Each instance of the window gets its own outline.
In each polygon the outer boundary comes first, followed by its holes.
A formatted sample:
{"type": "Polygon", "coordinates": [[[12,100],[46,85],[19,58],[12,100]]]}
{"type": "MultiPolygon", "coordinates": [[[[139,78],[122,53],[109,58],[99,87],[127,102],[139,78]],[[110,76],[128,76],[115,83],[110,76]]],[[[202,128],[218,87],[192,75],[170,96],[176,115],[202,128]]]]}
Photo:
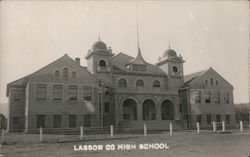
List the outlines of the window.
{"type": "Polygon", "coordinates": [[[41,128],[39,127],[45,128],[45,115],[37,115],[37,128],[41,128]]]}
{"type": "Polygon", "coordinates": [[[14,94],[14,101],[21,101],[21,94],[14,94]]]}
{"type": "Polygon", "coordinates": [[[59,71],[57,69],[54,73],[55,78],[56,77],[59,77],[60,75],[59,71]]]}
{"type": "Polygon", "coordinates": [[[225,92],[224,95],[224,103],[228,104],[229,102],[229,92],[225,92]]]}
{"type": "Polygon", "coordinates": [[[136,81],[136,87],[143,87],[144,85],[144,84],[143,80],[140,79],[136,81]]]}
{"type": "Polygon", "coordinates": [[[99,62],[99,66],[102,67],[106,67],[106,63],[105,60],[100,60],[99,62]]]}
{"type": "Polygon", "coordinates": [[[64,68],[63,71],[63,77],[68,77],[68,72],[69,72],[68,68],[64,68]]]}
{"type": "Polygon", "coordinates": [[[210,84],[213,85],[213,78],[210,78],[210,84]]]}
{"type": "Polygon", "coordinates": [[[196,118],[196,122],[197,122],[201,124],[202,122],[202,115],[197,115],[196,118]]]}
{"type": "Polygon", "coordinates": [[[132,66],[132,70],[135,71],[146,71],[146,65],[133,64],[132,66]]]}
{"type": "Polygon", "coordinates": [[[118,85],[120,87],[127,87],[127,80],[123,78],[121,78],[120,80],[119,78],[118,85]]]}
{"type": "Polygon", "coordinates": [[[76,72],[74,70],[72,73],[72,78],[76,78],[76,72]]]}
{"type": "Polygon", "coordinates": [[[178,72],[178,70],[177,66],[173,66],[172,68],[173,72],[178,72]]]}
{"type": "Polygon", "coordinates": [[[69,127],[71,128],[75,128],[76,126],[76,115],[69,115],[69,127]]]}
{"type": "Polygon", "coordinates": [[[105,102],[104,105],[104,111],[105,113],[109,113],[110,111],[110,103],[109,102],[105,102]]]}
{"type": "Polygon", "coordinates": [[[40,100],[46,100],[47,98],[47,85],[45,84],[38,84],[37,87],[37,99],[40,100]]]}
{"type": "Polygon", "coordinates": [[[54,115],[53,118],[53,127],[56,128],[61,128],[61,115],[54,115]]]}
{"type": "Polygon", "coordinates": [[[78,93],[77,95],[78,91],[78,87],[76,86],[69,86],[69,92],[68,90],[69,93],[68,94],[69,100],[77,100],[77,97],[78,93]]]}
{"type": "Polygon", "coordinates": [[[160,81],[156,80],[153,82],[153,87],[160,87],[160,81]]]}
{"type": "Polygon", "coordinates": [[[210,93],[211,92],[207,91],[205,93],[205,103],[210,103],[211,101],[210,93]]]}
{"type": "Polygon", "coordinates": [[[208,83],[208,80],[205,80],[205,85],[209,84],[208,83]]]}
{"type": "Polygon", "coordinates": [[[214,102],[218,104],[219,102],[220,104],[220,93],[217,91],[215,91],[214,94],[214,102]]]}
{"type": "Polygon", "coordinates": [[[104,94],[106,95],[110,95],[110,88],[108,87],[104,87],[104,94]]]}
{"type": "Polygon", "coordinates": [[[63,86],[61,85],[53,85],[53,100],[62,100],[62,96],[63,86]]]}
{"type": "Polygon", "coordinates": [[[216,85],[218,85],[218,81],[216,80],[215,84],[216,82],[216,85]]]}
{"type": "Polygon", "coordinates": [[[20,118],[18,117],[13,117],[13,124],[19,124],[20,120],[20,118]]]}
{"type": "Polygon", "coordinates": [[[216,117],[216,122],[221,122],[221,115],[217,114],[216,117]]]}
{"type": "Polygon", "coordinates": [[[129,120],[130,118],[130,114],[128,113],[124,113],[123,116],[124,121],[125,120],[129,120]]]}
{"type": "Polygon", "coordinates": [[[206,116],[207,124],[210,124],[211,122],[211,114],[207,114],[206,116]]]}
{"type": "Polygon", "coordinates": [[[84,115],[84,127],[91,127],[91,115],[84,115]]]}
{"type": "Polygon", "coordinates": [[[83,99],[86,101],[91,101],[92,99],[92,87],[90,86],[83,86],[83,99]]]}
{"type": "Polygon", "coordinates": [[[226,124],[230,124],[230,115],[226,115],[226,119],[225,117],[226,121],[226,124]]]}
{"type": "Polygon", "coordinates": [[[201,103],[201,92],[199,91],[195,91],[194,96],[195,94],[195,103],[201,103]]]}

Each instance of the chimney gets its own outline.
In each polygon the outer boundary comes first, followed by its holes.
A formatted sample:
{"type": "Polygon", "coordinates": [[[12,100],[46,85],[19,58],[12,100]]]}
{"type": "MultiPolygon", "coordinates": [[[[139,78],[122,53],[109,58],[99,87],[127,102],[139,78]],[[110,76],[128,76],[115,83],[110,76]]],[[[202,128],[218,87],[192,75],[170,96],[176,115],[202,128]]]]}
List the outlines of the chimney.
{"type": "Polygon", "coordinates": [[[79,65],[80,63],[80,58],[75,58],[75,60],[79,65]]]}

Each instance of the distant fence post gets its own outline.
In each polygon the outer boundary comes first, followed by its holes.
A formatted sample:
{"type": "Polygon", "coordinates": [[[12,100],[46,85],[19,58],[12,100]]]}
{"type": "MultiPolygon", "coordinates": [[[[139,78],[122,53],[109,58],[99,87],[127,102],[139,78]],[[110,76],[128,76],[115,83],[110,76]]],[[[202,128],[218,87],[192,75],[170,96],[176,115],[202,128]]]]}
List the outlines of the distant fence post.
{"type": "Polygon", "coordinates": [[[83,126],[81,126],[80,129],[80,140],[83,140],[83,126]]]}
{"type": "Polygon", "coordinates": [[[5,140],[5,133],[3,127],[2,130],[2,138],[1,143],[4,144],[5,140]]]}
{"type": "Polygon", "coordinates": [[[222,132],[225,132],[225,121],[222,121],[222,132]]]}
{"type": "Polygon", "coordinates": [[[199,122],[195,123],[197,124],[197,132],[199,135],[200,131],[200,126],[199,122]]]}
{"type": "Polygon", "coordinates": [[[240,131],[243,132],[243,123],[244,122],[240,121],[240,131]]]}
{"type": "Polygon", "coordinates": [[[110,129],[110,133],[112,139],[114,135],[114,133],[113,124],[112,126],[111,124],[110,129]]]}
{"type": "Polygon", "coordinates": [[[147,126],[148,125],[144,124],[144,136],[147,136],[147,126]]]}
{"type": "Polygon", "coordinates": [[[40,142],[43,142],[43,131],[42,127],[39,128],[40,136],[40,142]]]}
{"type": "Polygon", "coordinates": [[[213,120],[212,124],[213,126],[213,132],[216,132],[217,129],[216,124],[213,120]]]}
{"type": "Polygon", "coordinates": [[[170,136],[172,136],[173,132],[173,127],[171,121],[169,125],[170,125],[170,136]]]}

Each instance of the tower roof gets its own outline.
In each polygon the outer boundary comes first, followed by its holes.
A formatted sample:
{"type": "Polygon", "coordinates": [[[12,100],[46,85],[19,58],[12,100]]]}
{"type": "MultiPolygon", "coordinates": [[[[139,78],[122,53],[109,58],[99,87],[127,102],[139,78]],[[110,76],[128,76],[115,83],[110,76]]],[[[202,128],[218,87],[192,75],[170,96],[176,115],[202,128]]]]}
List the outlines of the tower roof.
{"type": "Polygon", "coordinates": [[[164,52],[163,57],[169,57],[167,58],[172,57],[177,57],[177,53],[172,49],[170,48],[168,49],[164,52]]]}
{"type": "Polygon", "coordinates": [[[92,49],[98,49],[107,50],[107,47],[105,43],[100,40],[96,41],[92,46],[92,49]]]}
{"type": "Polygon", "coordinates": [[[136,58],[130,61],[130,63],[135,64],[146,65],[147,63],[143,58],[141,54],[141,51],[139,47],[138,48],[138,53],[136,58]]]}

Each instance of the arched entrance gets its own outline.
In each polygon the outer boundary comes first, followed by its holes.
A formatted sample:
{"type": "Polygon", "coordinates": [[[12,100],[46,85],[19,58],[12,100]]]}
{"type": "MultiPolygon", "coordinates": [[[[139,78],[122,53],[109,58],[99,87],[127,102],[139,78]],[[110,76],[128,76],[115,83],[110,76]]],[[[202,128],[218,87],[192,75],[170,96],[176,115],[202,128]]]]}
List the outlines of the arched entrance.
{"type": "Polygon", "coordinates": [[[174,107],[173,103],[169,100],[164,100],[161,105],[161,119],[164,120],[174,120],[174,107]]]}
{"type": "Polygon", "coordinates": [[[126,120],[137,120],[137,105],[136,101],[130,98],[126,99],[123,103],[123,119],[126,120]]]}
{"type": "Polygon", "coordinates": [[[142,107],[143,116],[143,120],[156,120],[156,113],[155,104],[153,100],[152,99],[148,99],[144,101],[142,107]]]}

